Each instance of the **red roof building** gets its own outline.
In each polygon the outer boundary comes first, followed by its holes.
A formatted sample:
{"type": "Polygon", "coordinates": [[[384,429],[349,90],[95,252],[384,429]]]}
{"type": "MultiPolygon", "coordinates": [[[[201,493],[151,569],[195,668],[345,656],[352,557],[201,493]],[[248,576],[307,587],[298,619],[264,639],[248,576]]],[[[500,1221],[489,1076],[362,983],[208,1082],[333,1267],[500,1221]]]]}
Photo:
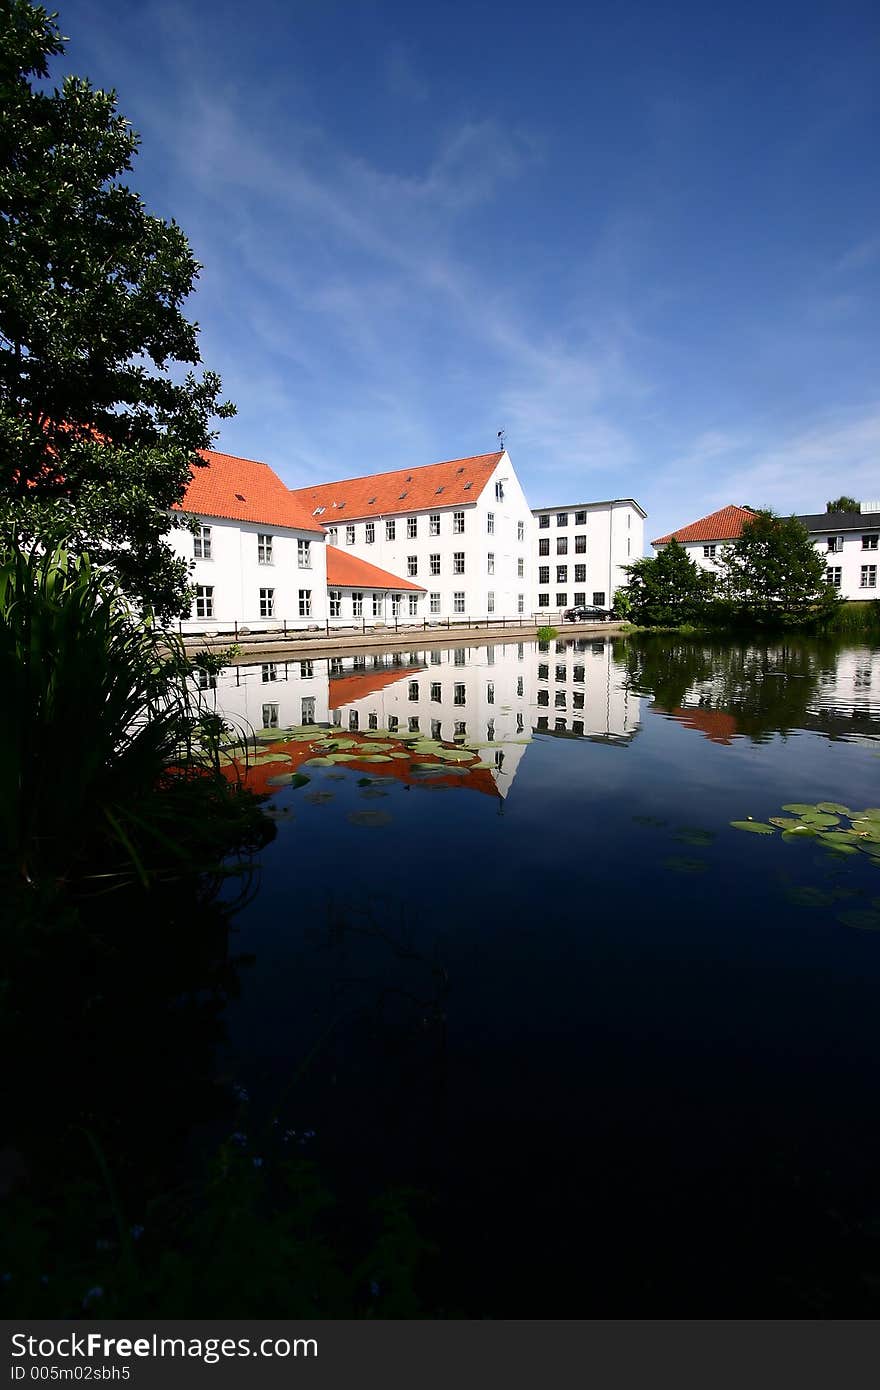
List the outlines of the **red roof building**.
{"type": "Polygon", "coordinates": [[[741,535],[743,526],[755,515],[751,508],[731,504],[677,530],[652,541],[653,546],[665,545],[674,540],[684,545],[698,543],[736,540],[741,535]]]}
{"type": "Polygon", "coordinates": [[[330,544],[326,556],[328,588],[349,588],[379,591],[406,591],[425,593],[424,587],[409,580],[392,574],[330,544]]]}
{"type": "Polygon", "coordinates": [[[191,481],[179,510],[204,517],[213,517],[298,530],[323,535],[323,528],[312,515],[310,509],[291,492],[267,464],[213,451],[201,451],[206,466],[193,468],[191,481]]]}
{"type": "Polygon", "coordinates": [[[301,488],[291,494],[308,510],[313,519],[326,526],[363,519],[407,514],[432,508],[471,504],[477,500],[503,456],[502,452],[487,454],[301,488]]]}

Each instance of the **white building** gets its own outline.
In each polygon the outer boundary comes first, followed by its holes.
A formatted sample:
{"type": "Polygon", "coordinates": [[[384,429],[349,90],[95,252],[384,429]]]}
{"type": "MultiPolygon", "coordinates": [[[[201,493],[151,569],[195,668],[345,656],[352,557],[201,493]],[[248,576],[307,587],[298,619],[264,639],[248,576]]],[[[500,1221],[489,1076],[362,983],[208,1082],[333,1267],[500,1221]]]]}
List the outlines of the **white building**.
{"type": "Polygon", "coordinates": [[[533,561],[535,580],[533,609],[550,617],[570,606],[593,605],[604,608],[611,607],[616,589],[628,582],[624,566],[643,556],[645,511],[631,498],[609,501],[533,509],[534,524],[533,561]]]}
{"type": "MultiPolygon", "coordinates": [[[[860,512],[808,514],[797,518],[808,532],[816,549],[826,561],[826,576],[844,599],[856,601],[880,597],[878,586],[878,567],[880,563],[880,510],[867,508],[860,512]]],[[[697,521],[651,542],[658,552],[673,539],[679,542],[699,567],[715,572],[724,547],[735,542],[754,513],[751,508],[729,505],[697,521]]]]}
{"type": "Polygon", "coordinates": [[[324,526],[330,544],[393,575],[403,576],[426,591],[426,601],[415,600],[415,618],[512,617],[529,614],[534,585],[532,566],[532,516],[506,450],[499,452],[306,487],[291,494],[314,523],[324,526]]]}
{"type": "Polygon", "coordinates": [[[209,451],[204,452],[205,467],[196,468],[180,510],[200,520],[198,535],[175,527],[167,537],[176,554],[192,563],[195,591],[190,618],[181,624],[184,631],[234,630],[235,624],[254,630],[273,630],[287,621],[302,626],[326,622],[327,610],[326,549],[323,529],[266,464],[209,451]]]}

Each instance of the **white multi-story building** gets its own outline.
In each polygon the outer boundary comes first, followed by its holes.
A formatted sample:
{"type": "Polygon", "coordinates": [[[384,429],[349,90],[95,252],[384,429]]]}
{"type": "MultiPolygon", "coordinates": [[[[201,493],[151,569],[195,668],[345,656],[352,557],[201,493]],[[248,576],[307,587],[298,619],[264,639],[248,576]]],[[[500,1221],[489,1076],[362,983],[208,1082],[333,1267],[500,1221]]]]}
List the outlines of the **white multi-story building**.
{"type": "Polygon", "coordinates": [[[204,452],[205,466],[196,468],[180,509],[200,522],[197,534],[175,527],[167,538],[176,554],[191,563],[194,594],[190,618],[181,624],[184,631],[230,630],[237,624],[255,630],[272,630],[288,620],[305,626],[325,622],[327,613],[326,546],[322,528],[266,464],[209,451],[204,452]]]}
{"type": "Polygon", "coordinates": [[[325,527],[329,544],[393,575],[403,576],[427,592],[424,605],[415,600],[416,618],[513,617],[529,614],[533,589],[532,553],[532,516],[506,450],[489,454],[300,488],[291,494],[315,523],[325,527]]]}
{"type": "MultiPolygon", "coordinates": [[[[816,549],[826,561],[826,576],[844,599],[858,601],[880,597],[878,570],[880,566],[880,511],[875,504],[865,504],[861,512],[807,514],[797,518],[808,532],[816,549]]],[[[659,553],[673,538],[682,545],[691,559],[701,568],[715,573],[725,545],[733,544],[741,536],[743,527],[754,515],[752,508],[729,505],[669,534],[652,541],[652,545],[659,553]]]]}
{"type": "Polygon", "coordinates": [[[609,609],[617,588],[626,584],[625,566],[642,556],[646,512],[632,498],[534,509],[533,561],[535,580],[533,609],[541,614],[555,614],[570,606],[591,605],[609,609]]]}

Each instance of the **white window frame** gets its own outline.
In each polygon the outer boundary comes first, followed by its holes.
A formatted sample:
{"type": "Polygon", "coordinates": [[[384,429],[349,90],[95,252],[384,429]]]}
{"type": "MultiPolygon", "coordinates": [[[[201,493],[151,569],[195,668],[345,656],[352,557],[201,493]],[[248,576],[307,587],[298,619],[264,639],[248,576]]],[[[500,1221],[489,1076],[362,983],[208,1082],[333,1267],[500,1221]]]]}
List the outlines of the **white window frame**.
{"type": "Polygon", "coordinates": [[[352,617],[363,617],[363,591],[352,591],[352,617]]]}
{"type": "Polygon", "coordinates": [[[346,545],[351,546],[355,544],[355,526],[352,524],[346,524],[346,545]]]}
{"type": "Polygon", "coordinates": [[[331,589],[328,591],[329,607],[329,616],[334,617],[341,617],[342,589],[331,589]]]}
{"type": "Polygon", "coordinates": [[[457,510],[453,512],[453,534],[464,534],[465,530],[465,512],[462,510],[457,510]]]}
{"type": "Polygon", "coordinates": [[[311,546],[311,541],[303,539],[298,539],[297,544],[297,558],[298,568],[303,569],[312,569],[311,546]]]}
{"type": "Polygon", "coordinates": [[[465,613],[465,591],[454,591],[453,596],[453,610],[454,614],[461,615],[465,613]]]}
{"type": "Polygon", "coordinates": [[[207,525],[199,525],[198,533],[193,536],[193,551],[195,559],[212,560],[212,528],[207,525]]]}
{"type": "Polygon", "coordinates": [[[375,524],[372,520],[365,523],[365,544],[375,544],[375,524]]]}
{"type": "Polygon", "coordinates": [[[412,539],[417,538],[418,532],[418,516],[407,516],[407,539],[412,539]]]}
{"type": "Polygon", "coordinates": [[[453,552],[453,575],[463,575],[465,572],[465,552],[453,552]]]}
{"type": "Polygon", "coordinates": [[[395,519],[387,519],[385,524],[386,528],[386,541],[394,541],[396,536],[396,524],[395,519]]]}
{"type": "Polygon", "coordinates": [[[439,592],[431,592],[429,598],[429,609],[432,616],[440,614],[441,608],[441,596],[439,592]]]}
{"type": "Polygon", "coordinates": [[[440,513],[429,514],[429,536],[440,536],[440,530],[441,518],[440,513]]]}
{"type": "Polygon", "coordinates": [[[195,617],[199,619],[214,619],[214,585],[196,585],[195,592],[195,617]]]}
{"type": "Polygon", "coordinates": [[[275,591],[274,587],[261,587],[259,590],[259,601],[260,619],[274,618],[275,614],[275,591]]]}
{"type": "Polygon", "coordinates": [[[310,617],[312,614],[312,589],[299,589],[298,594],[299,617],[310,617]]]}

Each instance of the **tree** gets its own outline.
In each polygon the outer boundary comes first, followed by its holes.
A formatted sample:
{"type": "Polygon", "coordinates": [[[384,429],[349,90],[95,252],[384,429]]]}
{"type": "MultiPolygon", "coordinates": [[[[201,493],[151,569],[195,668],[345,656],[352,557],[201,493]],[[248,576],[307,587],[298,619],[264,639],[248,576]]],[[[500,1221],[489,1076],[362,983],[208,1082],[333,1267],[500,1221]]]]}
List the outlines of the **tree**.
{"type": "Polygon", "coordinates": [[[72,547],[108,558],[128,592],[166,618],[187,606],[187,569],[163,539],[171,524],[192,525],[168,512],[182,498],[199,451],[211,443],[210,421],[234,414],[234,407],[220,402],[221,382],[214,372],[180,371],[199,365],[198,329],[181,311],[201,268],[178,224],[148,214],[141,198],[120,180],[129,171],[140,140],[116,109],[116,93],[96,90],[85,80],[71,76],[51,92],[33,84],[48,77],[48,61],[65,50],[54,16],[26,0],[0,0],[0,521],[10,520],[24,539],[64,527],[72,547]]]}
{"type": "Polygon", "coordinates": [[[703,617],[713,595],[714,580],[712,575],[699,568],[677,541],[672,540],[653,558],[643,558],[626,567],[631,620],[639,625],[652,626],[674,626],[703,617]]]}
{"type": "Polygon", "coordinates": [[[826,560],[815,548],[805,528],[794,516],[780,518],[768,510],[758,510],[744,526],[738,541],[723,548],[717,567],[719,593],[730,605],[733,616],[761,620],[797,622],[831,611],[837,602],[835,592],[826,579],[826,560]]]}
{"type": "Polygon", "coordinates": [[[860,512],[861,508],[860,502],[846,495],[843,495],[834,500],[829,500],[826,505],[826,511],[829,513],[848,512],[860,512]]]}

